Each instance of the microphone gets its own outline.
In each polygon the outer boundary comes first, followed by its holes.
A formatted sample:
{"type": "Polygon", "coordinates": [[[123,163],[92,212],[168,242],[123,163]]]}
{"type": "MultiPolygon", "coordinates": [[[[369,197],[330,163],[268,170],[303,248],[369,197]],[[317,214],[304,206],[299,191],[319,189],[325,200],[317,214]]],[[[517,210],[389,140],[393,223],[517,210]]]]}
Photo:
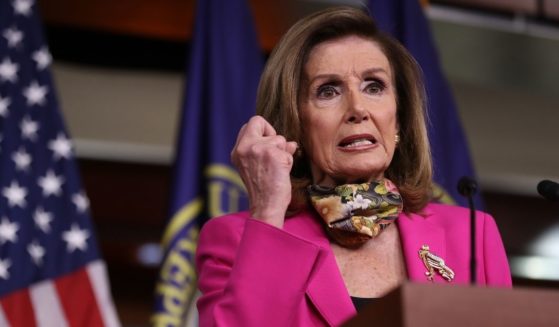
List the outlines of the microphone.
{"type": "Polygon", "coordinates": [[[477,280],[476,271],[477,264],[475,255],[476,253],[476,241],[475,237],[476,233],[476,213],[473,198],[477,190],[477,182],[473,179],[467,176],[463,176],[459,181],[457,187],[460,194],[468,199],[469,206],[470,212],[470,240],[471,244],[470,253],[470,281],[472,285],[475,285],[477,280]]]}
{"type": "Polygon", "coordinates": [[[538,183],[537,188],[538,193],[546,199],[550,201],[559,201],[559,183],[554,182],[549,180],[543,180],[538,183]]]}
{"type": "Polygon", "coordinates": [[[458,192],[463,196],[469,199],[471,197],[476,193],[477,189],[477,184],[475,180],[467,176],[463,176],[459,181],[458,184],[457,189],[458,187],[458,192]]]}

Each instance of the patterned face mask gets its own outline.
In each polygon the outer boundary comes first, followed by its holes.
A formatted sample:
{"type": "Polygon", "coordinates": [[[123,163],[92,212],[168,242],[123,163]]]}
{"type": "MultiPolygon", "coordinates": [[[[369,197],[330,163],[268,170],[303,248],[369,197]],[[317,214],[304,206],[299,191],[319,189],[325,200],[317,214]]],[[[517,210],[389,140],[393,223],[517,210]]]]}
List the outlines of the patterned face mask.
{"type": "Polygon", "coordinates": [[[328,233],[337,243],[344,247],[355,248],[361,246],[367,241],[375,237],[398,217],[403,207],[402,199],[395,185],[388,178],[369,183],[357,184],[346,184],[331,188],[314,185],[309,185],[308,190],[313,207],[326,223],[328,233]]]}

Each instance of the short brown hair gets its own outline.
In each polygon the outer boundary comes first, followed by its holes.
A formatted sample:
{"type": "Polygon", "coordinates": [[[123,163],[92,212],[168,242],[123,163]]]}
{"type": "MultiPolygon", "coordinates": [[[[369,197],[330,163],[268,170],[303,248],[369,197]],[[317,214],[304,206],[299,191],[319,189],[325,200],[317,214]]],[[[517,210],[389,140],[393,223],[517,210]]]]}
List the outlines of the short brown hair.
{"type": "MultiPolygon", "coordinates": [[[[432,182],[432,164],[425,122],[425,94],[420,70],[417,63],[404,47],[394,39],[380,31],[367,13],[359,9],[348,7],[336,7],[317,12],[299,21],[288,30],[270,55],[260,81],[257,97],[257,113],[271,123],[278,133],[302,146],[303,136],[299,106],[299,95],[304,75],[304,67],[313,48],[323,42],[349,36],[358,36],[371,40],[380,46],[390,63],[396,88],[397,114],[400,138],[391,163],[384,175],[394,182],[398,187],[404,200],[404,211],[409,212],[419,212],[431,198],[432,182]]],[[[289,214],[296,212],[306,203],[306,187],[312,183],[309,161],[302,150],[297,152],[291,175],[293,190],[289,214]]]]}

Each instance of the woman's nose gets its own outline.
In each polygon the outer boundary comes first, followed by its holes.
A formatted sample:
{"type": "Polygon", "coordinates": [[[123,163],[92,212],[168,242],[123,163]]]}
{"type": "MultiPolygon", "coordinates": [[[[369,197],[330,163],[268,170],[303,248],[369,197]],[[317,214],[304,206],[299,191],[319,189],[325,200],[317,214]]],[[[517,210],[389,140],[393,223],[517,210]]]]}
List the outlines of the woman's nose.
{"type": "Polygon", "coordinates": [[[365,106],[363,96],[358,92],[349,92],[348,96],[346,117],[346,121],[350,123],[359,123],[364,120],[368,120],[368,113],[365,106]]]}

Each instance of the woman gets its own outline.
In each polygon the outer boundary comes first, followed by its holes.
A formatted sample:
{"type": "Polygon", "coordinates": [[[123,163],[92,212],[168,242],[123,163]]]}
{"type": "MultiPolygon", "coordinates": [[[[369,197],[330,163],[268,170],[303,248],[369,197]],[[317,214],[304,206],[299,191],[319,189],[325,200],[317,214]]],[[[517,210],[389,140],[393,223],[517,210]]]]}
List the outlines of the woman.
{"type": "MultiPolygon", "coordinates": [[[[367,14],[356,9],[340,8],[322,11],[300,21],[287,32],[271,55],[261,79],[257,102],[258,114],[241,128],[232,156],[249,194],[250,212],[232,214],[209,221],[201,232],[197,257],[201,297],[198,303],[201,326],[337,326],[355,314],[359,300],[379,298],[406,280],[418,282],[467,283],[469,279],[468,211],[462,208],[431,204],[431,163],[424,117],[423,88],[416,63],[402,46],[379,31],[367,14]]],[[[493,219],[480,211],[477,216],[477,278],[480,284],[511,286],[510,274],[503,246],[493,219]]]]}

